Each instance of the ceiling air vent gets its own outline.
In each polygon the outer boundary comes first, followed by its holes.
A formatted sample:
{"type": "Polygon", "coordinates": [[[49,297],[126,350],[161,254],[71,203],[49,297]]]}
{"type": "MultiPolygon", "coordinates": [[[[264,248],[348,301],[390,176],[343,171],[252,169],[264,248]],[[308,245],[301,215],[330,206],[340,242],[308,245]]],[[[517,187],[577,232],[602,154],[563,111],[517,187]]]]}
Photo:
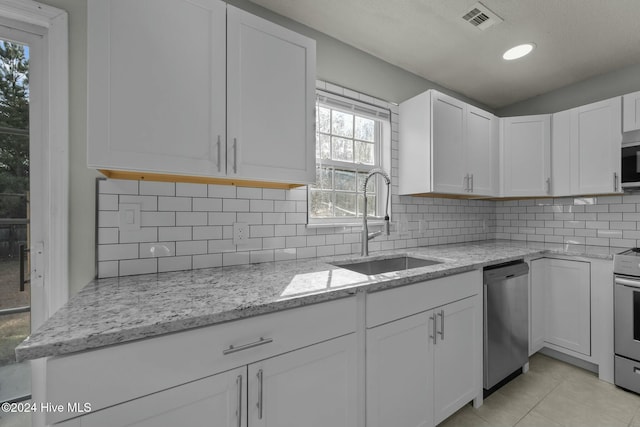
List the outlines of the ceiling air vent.
{"type": "Polygon", "coordinates": [[[503,19],[501,18],[486,7],[486,6],[479,2],[474,5],[471,8],[462,18],[471,24],[475,27],[481,30],[485,30],[490,27],[503,22],[503,19]]]}

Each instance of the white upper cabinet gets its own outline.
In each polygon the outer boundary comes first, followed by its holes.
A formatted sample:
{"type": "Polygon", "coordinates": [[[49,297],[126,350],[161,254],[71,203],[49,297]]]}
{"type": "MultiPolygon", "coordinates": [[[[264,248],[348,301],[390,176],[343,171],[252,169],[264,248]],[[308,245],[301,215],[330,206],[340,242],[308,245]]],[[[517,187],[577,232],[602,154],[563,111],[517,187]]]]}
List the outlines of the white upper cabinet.
{"type": "Polygon", "coordinates": [[[553,147],[552,190],[554,196],[599,194],[621,192],[620,179],[621,155],[621,97],[617,97],[553,114],[553,147]]]}
{"type": "Polygon", "coordinates": [[[623,131],[626,132],[640,130],[640,91],[632,93],[623,96],[623,131]]]}
{"type": "Polygon", "coordinates": [[[314,137],[315,41],[216,0],[88,0],[88,166],[103,170],[139,172],[141,177],[149,173],[298,184],[315,182],[315,142],[314,137]]]}
{"type": "Polygon", "coordinates": [[[550,162],[551,116],[546,115],[511,117],[501,119],[503,132],[501,141],[503,157],[503,168],[502,179],[503,197],[529,197],[550,195],[551,180],[550,175],[550,162]]]}
{"type": "Polygon", "coordinates": [[[400,104],[400,151],[399,156],[400,194],[419,194],[426,193],[488,196],[497,195],[497,135],[495,131],[496,118],[491,114],[431,89],[400,104]]]}
{"type": "Polygon", "coordinates": [[[498,139],[498,119],[492,114],[475,107],[467,105],[467,137],[466,141],[467,169],[469,173],[468,184],[471,193],[475,195],[498,195],[499,182],[498,139]]]}
{"type": "Polygon", "coordinates": [[[227,145],[229,152],[227,159],[227,170],[230,176],[236,174],[240,177],[302,183],[314,183],[315,177],[315,41],[229,5],[227,11],[227,145]]]}
{"type": "Polygon", "coordinates": [[[226,5],[219,0],[140,0],[135,2],[124,0],[90,0],[88,6],[88,165],[95,168],[195,175],[225,175],[225,169],[218,156],[224,156],[225,142],[225,56],[226,44],[225,25],[226,5]]]}

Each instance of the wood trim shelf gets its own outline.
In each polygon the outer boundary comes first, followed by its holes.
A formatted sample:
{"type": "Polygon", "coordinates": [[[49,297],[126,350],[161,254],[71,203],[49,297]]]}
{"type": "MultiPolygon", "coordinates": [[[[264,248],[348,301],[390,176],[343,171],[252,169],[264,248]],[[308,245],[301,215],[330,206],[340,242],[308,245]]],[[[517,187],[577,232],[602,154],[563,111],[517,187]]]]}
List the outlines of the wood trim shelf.
{"type": "Polygon", "coordinates": [[[284,189],[286,190],[302,186],[307,184],[298,184],[271,182],[252,180],[199,176],[189,176],[131,171],[111,170],[99,169],[99,172],[108,178],[112,179],[135,180],[148,181],[171,182],[209,184],[230,185],[244,187],[269,188],[272,189],[284,189]]]}

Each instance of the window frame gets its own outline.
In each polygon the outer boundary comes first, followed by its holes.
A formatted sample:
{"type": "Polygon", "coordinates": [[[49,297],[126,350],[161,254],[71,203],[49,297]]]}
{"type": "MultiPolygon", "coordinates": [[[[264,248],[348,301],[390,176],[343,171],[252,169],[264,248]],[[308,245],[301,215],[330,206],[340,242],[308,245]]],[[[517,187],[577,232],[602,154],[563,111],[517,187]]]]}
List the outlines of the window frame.
{"type": "MultiPolygon", "coordinates": [[[[389,109],[318,89],[316,93],[316,112],[320,106],[349,114],[356,116],[375,121],[374,154],[376,161],[373,165],[329,159],[323,159],[316,157],[316,168],[327,166],[335,170],[347,170],[357,173],[366,173],[375,168],[381,168],[390,173],[391,143],[391,113],[389,109]]],[[[312,192],[316,191],[310,184],[307,188],[307,227],[313,227],[350,226],[362,223],[362,215],[355,216],[311,217],[312,192]]],[[[374,224],[379,221],[382,225],[384,219],[387,187],[381,177],[375,175],[375,191],[367,194],[375,195],[377,203],[375,215],[368,215],[370,224],[374,224]]],[[[358,183],[358,175],[356,175],[356,201],[361,192],[358,183]]],[[[335,185],[332,181],[331,191],[334,195],[343,191],[335,189],[335,185]]],[[[316,144],[320,133],[316,122],[316,144]]],[[[356,135],[349,140],[357,141],[356,135]]],[[[354,193],[351,191],[344,191],[346,193],[354,193]]],[[[389,215],[391,207],[389,202],[389,215]]]]}

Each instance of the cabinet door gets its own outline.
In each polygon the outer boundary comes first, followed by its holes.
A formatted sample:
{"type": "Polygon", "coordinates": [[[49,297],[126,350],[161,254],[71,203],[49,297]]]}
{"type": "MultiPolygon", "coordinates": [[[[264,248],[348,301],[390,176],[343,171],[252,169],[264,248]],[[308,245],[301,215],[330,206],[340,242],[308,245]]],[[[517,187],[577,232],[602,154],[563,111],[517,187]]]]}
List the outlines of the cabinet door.
{"type": "Polygon", "coordinates": [[[437,319],[437,343],[434,347],[434,399],[435,424],[438,424],[461,408],[481,392],[482,366],[482,322],[481,318],[482,306],[478,295],[435,309],[433,313],[437,319]]]}
{"type": "Polygon", "coordinates": [[[591,302],[590,266],[588,262],[575,261],[556,259],[548,259],[546,264],[548,275],[544,284],[544,303],[545,341],[552,344],[587,355],[591,355],[591,328],[590,324],[591,302]]]}
{"type": "Polygon", "coordinates": [[[225,23],[226,7],[224,2],[217,0],[88,0],[88,166],[101,169],[128,170],[191,175],[224,175],[226,90],[225,75],[225,23]]]}
{"type": "Polygon", "coordinates": [[[640,130],[640,91],[632,93],[623,96],[623,131],[626,132],[640,130]]]}
{"type": "Polygon", "coordinates": [[[247,368],[243,367],[143,397],[68,421],[55,425],[69,427],[122,427],[126,426],[145,427],[173,427],[183,425],[196,426],[247,427],[246,402],[247,368]]]}
{"type": "Polygon", "coordinates": [[[571,153],[572,194],[592,194],[618,192],[622,191],[620,184],[621,150],[621,101],[618,97],[572,109],[571,153]]]}
{"type": "Polygon", "coordinates": [[[424,427],[433,426],[433,346],[434,320],[432,312],[423,312],[367,330],[366,371],[367,380],[366,393],[367,427],[424,427]]]}
{"type": "Polygon", "coordinates": [[[227,170],[230,177],[300,183],[315,183],[315,41],[234,7],[228,5],[227,26],[227,136],[227,170]]]}
{"type": "Polygon", "coordinates": [[[497,136],[494,131],[494,123],[496,119],[492,114],[469,105],[468,104],[466,118],[466,148],[465,152],[468,166],[467,170],[470,176],[469,188],[474,195],[492,196],[497,194],[497,173],[498,169],[497,154],[497,136]]]}
{"type": "Polygon", "coordinates": [[[265,360],[248,366],[248,390],[249,426],[292,427],[304,426],[309,427],[352,427],[357,425],[357,396],[356,341],[354,333],[265,360]]]}
{"type": "Polygon", "coordinates": [[[533,116],[511,117],[503,119],[503,137],[502,146],[504,159],[503,188],[506,197],[519,196],[543,196],[549,194],[550,182],[550,114],[533,116]]]}
{"type": "Polygon", "coordinates": [[[466,172],[466,156],[464,143],[465,135],[465,115],[466,107],[465,103],[434,91],[432,99],[432,125],[433,175],[434,183],[433,188],[436,193],[461,194],[467,194],[466,172]]]}

